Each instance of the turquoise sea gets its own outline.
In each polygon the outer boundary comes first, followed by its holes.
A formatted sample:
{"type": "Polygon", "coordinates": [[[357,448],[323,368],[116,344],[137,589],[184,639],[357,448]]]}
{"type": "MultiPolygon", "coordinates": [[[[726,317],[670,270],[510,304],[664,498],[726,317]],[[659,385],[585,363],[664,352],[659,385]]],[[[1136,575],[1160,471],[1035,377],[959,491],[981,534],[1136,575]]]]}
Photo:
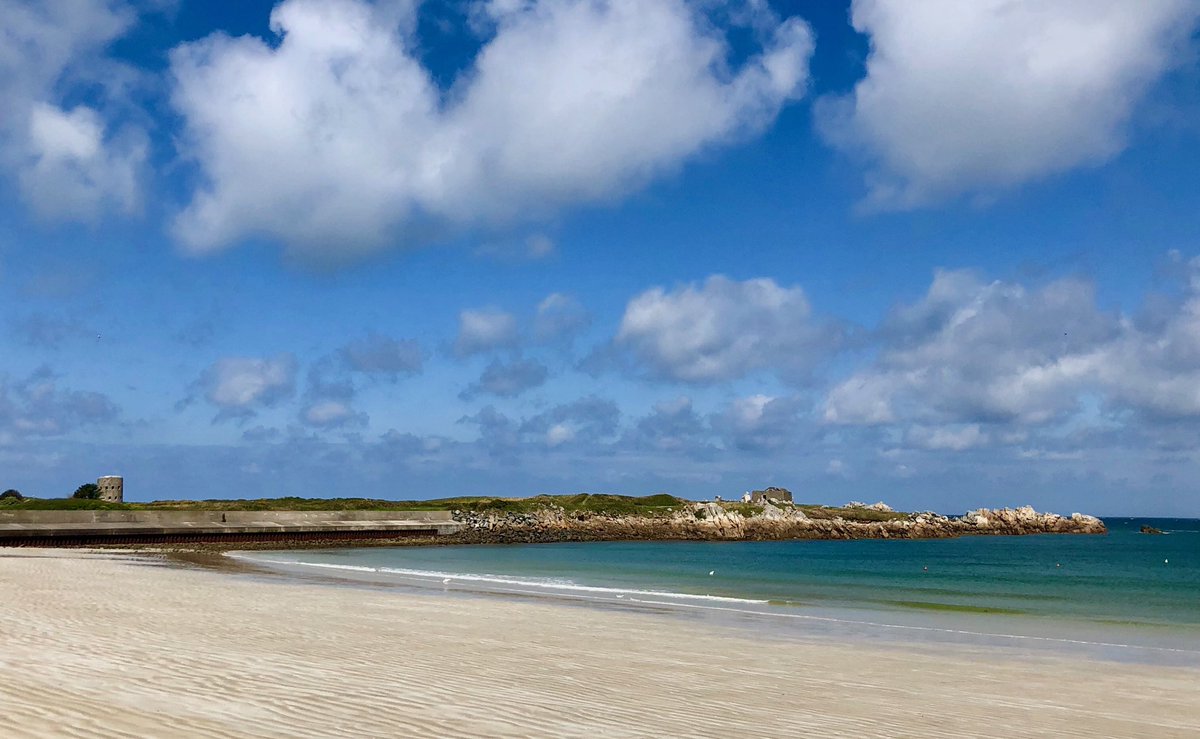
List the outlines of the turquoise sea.
{"type": "Polygon", "coordinates": [[[1200,664],[1200,519],[1105,519],[1111,532],[1104,536],[1051,535],[1012,537],[985,536],[923,541],[627,542],[527,545],[376,548],[247,553],[239,556],[292,571],[460,595],[552,598],[585,605],[666,611],[680,616],[717,619],[733,625],[798,637],[924,641],[1089,651],[1114,659],[1200,664]],[[1143,523],[1169,532],[1162,536],[1137,533],[1143,523]]]}

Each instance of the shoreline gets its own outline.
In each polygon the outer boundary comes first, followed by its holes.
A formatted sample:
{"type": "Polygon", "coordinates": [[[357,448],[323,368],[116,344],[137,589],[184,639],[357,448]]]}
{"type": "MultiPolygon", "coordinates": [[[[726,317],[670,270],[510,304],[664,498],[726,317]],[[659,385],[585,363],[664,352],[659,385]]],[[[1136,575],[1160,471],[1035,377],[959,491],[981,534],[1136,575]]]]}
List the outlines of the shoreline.
{"type": "Polygon", "coordinates": [[[164,559],[106,552],[11,550],[0,553],[0,582],[12,596],[0,603],[0,635],[7,647],[0,663],[0,728],[6,736],[42,736],[73,731],[87,733],[288,735],[371,734],[426,736],[615,735],[851,735],[994,736],[1185,736],[1195,732],[1200,711],[1196,669],[1101,662],[1064,657],[1002,655],[988,650],[925,649],[786,641],[752,636],[703,621],[667,618],[652,612],[627,612],[500,599],[456,598],[324,585],[162,564],[164,559]]]}
{"type": "Polygon", "coordinates": [[[376,569],[255,557],[259,552],[229,551],[217,556],[216,567],[322,584],[396,591],[401,596],[487,598],[569,605],[574,607],[641,612],[678,619],[704,619],[718,626],[805,642],[835,643],[851,639],[900,648],[994,649],[1015,655],[1057,655],[1081,659],[1200,668],[1200,630],[1177,624],[1129,623],[1103,625],[1068,618],[1018,614],[889,609],[793,602],[579,583],[567,585],[546,584],[517,575],[491,575],[389,568],[376,569]],[[1189,638],[1187,648],[1175,640],[1189,638]]]}

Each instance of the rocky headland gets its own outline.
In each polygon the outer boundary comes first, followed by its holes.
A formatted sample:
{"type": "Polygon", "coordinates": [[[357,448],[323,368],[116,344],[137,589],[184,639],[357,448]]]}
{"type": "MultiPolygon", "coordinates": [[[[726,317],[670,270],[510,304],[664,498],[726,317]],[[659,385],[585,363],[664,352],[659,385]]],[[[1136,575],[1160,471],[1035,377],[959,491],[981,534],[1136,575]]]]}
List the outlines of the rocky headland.
{"type": "Polygon", "coordinates": [[[667,494],[636,496],[585,493],[514,498],[475,496],[415,501],[295,498],[215,501],[162,501],[153,503],[117,504],[88,500],[66,501],[89,506],[59,506],[65,501],[29,499],[0,505],[0,546],[93,546],[146,547],[199,550],[494,543],[643,540],[922,539],[984,534],[1107,533],[1100,519],[1076,513],[1069,517],[1035,511],[1032,507],[993,510],[981,509],[954,518],[930,512],[901,513],[882,502],[869,504],[853,501],[841,507],[795,503],[787,489],[771,487],[745,493],[740,500],[691,501],[667,494]]]}
{"type": "Polygon", "coordinates": [[[511,511],[453,510],[452,517],[466,526],[451,538],[463,543],[526,543],[617,540],[933,539],[973,535],[1103,534],[1108,532],[1101,519],[1076,512],[1070,516],[1038,512],[1031,507],[976,510],[955,518],[930,512],[896,513],[881,504],[840,508],[767,503],[757,506],[716,501],[684,503],[667,512],[624,514],[568,510],[552,504],[533,510],[511,511]]]}

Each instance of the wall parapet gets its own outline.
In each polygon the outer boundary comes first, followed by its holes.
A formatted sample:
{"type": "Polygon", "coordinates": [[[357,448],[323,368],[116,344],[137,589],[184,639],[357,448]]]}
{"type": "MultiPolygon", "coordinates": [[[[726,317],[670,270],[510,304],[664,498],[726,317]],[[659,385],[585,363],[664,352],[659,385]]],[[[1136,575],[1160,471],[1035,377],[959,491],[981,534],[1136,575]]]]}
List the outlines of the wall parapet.
{"type": "Polygon", "coordinates": [[[170,526],[181,526],[224,523],[241,524],[293,525],[307,523],[324,523],[370,521],[402,521],[451,522],[451,511],[381,511],[359,510],[335,511],[221,511],[199,510],[29,510],[6,511],[0,510],[0,524],[43,524],[125,523],[170,526]]]}

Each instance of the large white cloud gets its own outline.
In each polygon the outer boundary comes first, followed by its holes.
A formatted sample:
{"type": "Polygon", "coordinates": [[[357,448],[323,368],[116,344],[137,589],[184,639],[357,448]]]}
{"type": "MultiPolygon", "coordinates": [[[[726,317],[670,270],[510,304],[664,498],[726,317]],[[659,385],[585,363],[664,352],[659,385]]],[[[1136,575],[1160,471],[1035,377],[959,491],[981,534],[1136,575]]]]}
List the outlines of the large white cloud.
{"type": "Polygon", "coordinates": [[[1062,279],[1038,288],[1003,282],[986,282],[969,272],[938,272],[927,294],[914,305],[899,308],[880,330],[881,349],[876,361],[830,389],[823,407],[824,420],[835,424],[896,426],[904,430],[907,443],[921,448],[960,450],[991,443],[1022,443],[1029,431],[1095,421],[1096,413],[1105,416],[1104,425],[1127,426],[1130,412],[1146,422],[1183,419],[1200,420],[1200,258],[1187,264],[1192,276],[1178,300],[1152,318],[1139,319],[1099,309],[1092,285],[1077,279],[1062,279]]]}
{"type": "Polygon", "coordinates": [[[901,421],[948,422],[1003,421],[1042,423],[1078,407],[1080,383],[1092,376],[1092,355],[1118,337],[1119,318],[1097,311],[1092,285],[1078,280],[1061,280],[1036,290],[1005,282],[985,282],[969,271],[939,271],[922,301],[897,309],[881,330],[883,349],[875,366],[857,373],[832,389],[823,415],[828,422],[877,424],[901,421]]]}
{"type": "Polygon", "coordinates": [[[110,123],[103,109],[109,92],[124,85],[127,69],[102,57],[106,47],[128,30],[136,17],[129,4],[115,0],[0,0],[0,130],[0,164],[15,176],[23,197],[43,217],[94,220],[111,209],[131,213],[140,207],[140,178],[147,151],[146,134],[134,125],[110,123]],[[90,87],[103,90],[100,99],[67,105],[64,101],[90,87]]]}
{"type": "Polygon", "coordinates": [[[203,182],[175,223],[176,233],[192,251],[211,251],[253,233],[278,239],[309,258],[332,258],[417,238],[424,228],[536,218],[562,206],[616,197],[677,166],[700,149],[764,128],[786,102],[804,93],[813,41],[807,25],[797,19],[780,22],[759,3],[749,3],[762,50],[732,70],[724,34],[685,0],[540,0],[526,3],[494,2],[482,6],[495,32],[449,91],[439,90],[419,60],[411,23],[387,23],[373,7],[356,0],[287,0],[271,12],[275,40],[217,35],[177,48],[172,55],[173,103],[185,120],[184,153],[197,163],[203,182]]]}
{"type": "Polygon", "coordinates": [[[824,134],[833,144],[868,162],[868,204],[881,208],[907,208],[966,193],[989,195],[1018,184],[1075,168],[1104,162],[1126,147],[1128,122],[1148,88],[1181,56],[1180,50],[1200,14],[1200,5],[1192,0],[978,0],[927,0],[854,0],[852,24],[872,41],[866,76],[846,98],[822,101],[817,117],[824,134]]]}
{"type": "Polygon", "coordinates": [[[765,277],[738,282],[716,274],[700,285],[688,284],[669,291],[657,286],[633,298],[626,307],[614,344],[627,350],[655,377],[685,382],[704,383],[734,379],[759,369],[771,369],[789,379],[801,378],[830,348],[832,333],[813,322],[809,303],[801,287],[786,288],[765,277]]]}

